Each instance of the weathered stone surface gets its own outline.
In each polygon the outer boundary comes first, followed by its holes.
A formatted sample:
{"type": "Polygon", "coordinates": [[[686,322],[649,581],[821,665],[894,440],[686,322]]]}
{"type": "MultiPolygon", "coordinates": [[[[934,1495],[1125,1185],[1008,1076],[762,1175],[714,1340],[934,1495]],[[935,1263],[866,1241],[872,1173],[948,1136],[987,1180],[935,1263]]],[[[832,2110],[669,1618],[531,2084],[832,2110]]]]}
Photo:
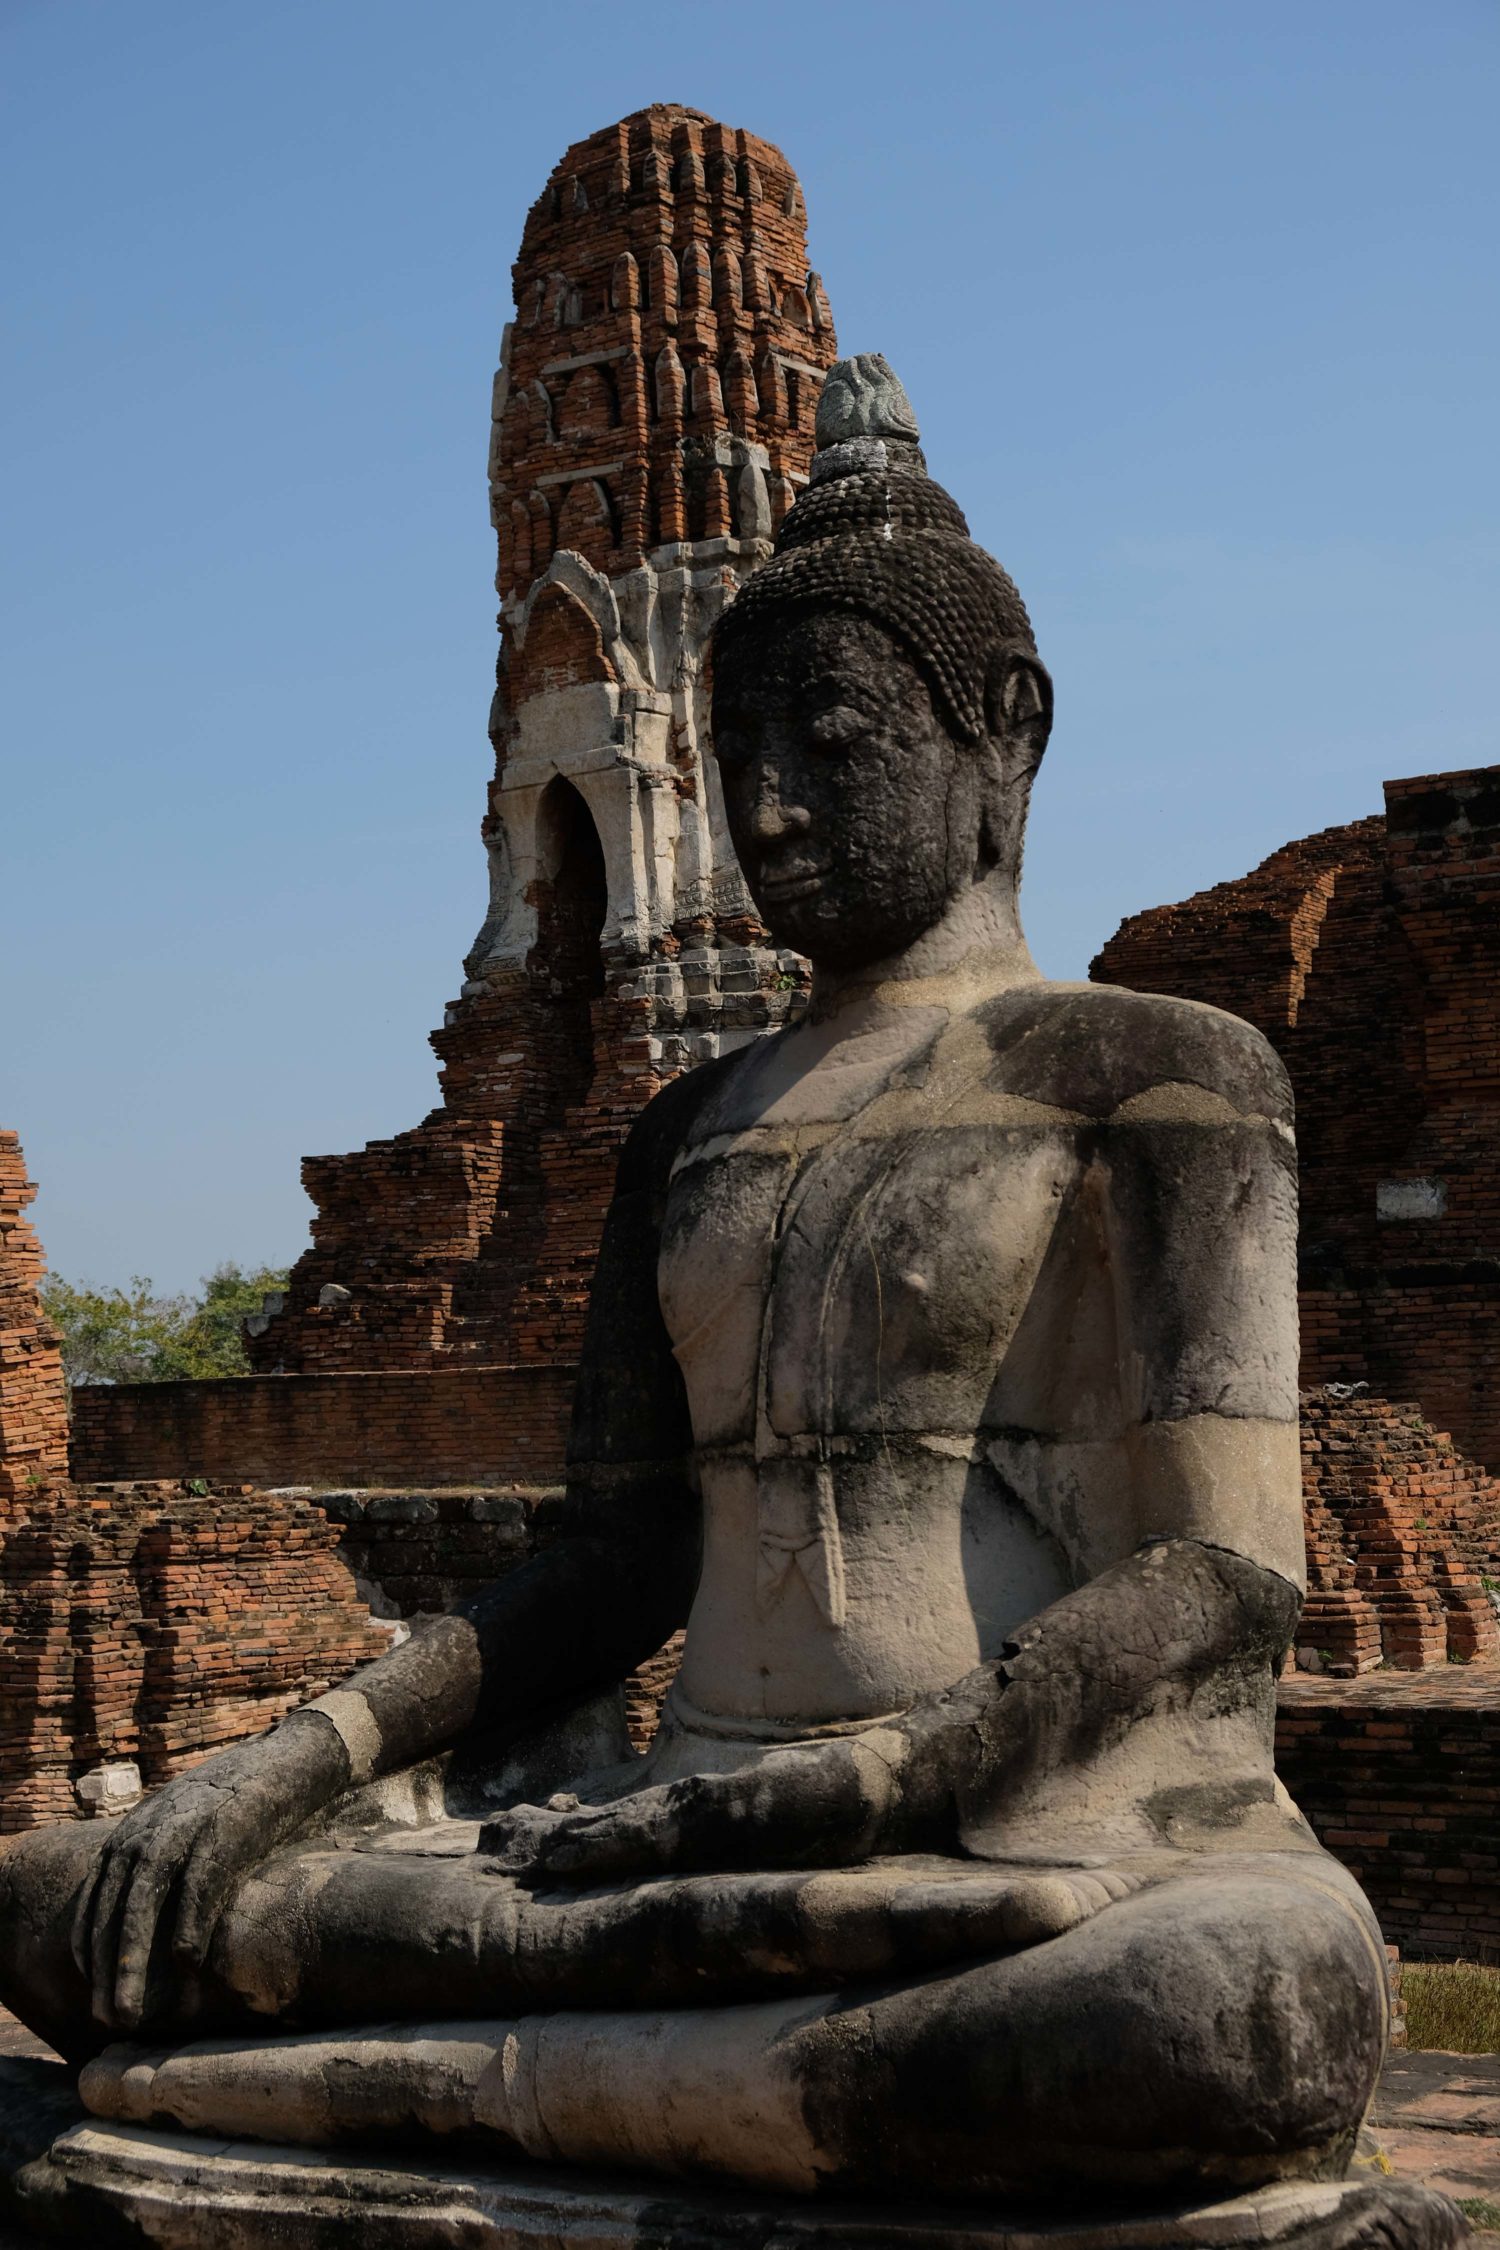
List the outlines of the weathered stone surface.
{"type": "Polygon", "coordinates": [[[551,2250],[868,2250],[1239,2250],[1239,2246],[1283,2246],[1283,2250],[1446,2250],[1466,2239],[1460,2215],[1438,2195],[1408,2183],[1296,2184],[1211,2202],[1080,2213],[1051,2221],[1040,2213],[766,2199],[550,2171],[271,2147],[82,2122],[71,2123],[23,2174],[12,2208],[53,2238],[98,2240],[101,2220],[113,2230],[107,2239],[194,2250],[210,2238],[220,2250],[319,2250],[347,2240],[378,2250],[551,2250]]]}

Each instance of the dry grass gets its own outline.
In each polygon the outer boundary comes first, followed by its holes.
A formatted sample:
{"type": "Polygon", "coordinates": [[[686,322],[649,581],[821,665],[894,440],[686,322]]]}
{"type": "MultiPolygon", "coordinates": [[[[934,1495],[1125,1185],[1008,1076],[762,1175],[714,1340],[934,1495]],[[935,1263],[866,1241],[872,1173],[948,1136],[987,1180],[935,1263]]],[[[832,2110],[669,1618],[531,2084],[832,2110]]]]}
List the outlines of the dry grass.
{"type": "Polygon", "coordinates": [[[1407,2017],[1408,2043],[1411,2048],[1474,2054],[1500,2051],[1500,1968],[1462,1962],[1451,1964],[1406,1963],[1402,1970],[1401,1991],[1407,2017]]]}

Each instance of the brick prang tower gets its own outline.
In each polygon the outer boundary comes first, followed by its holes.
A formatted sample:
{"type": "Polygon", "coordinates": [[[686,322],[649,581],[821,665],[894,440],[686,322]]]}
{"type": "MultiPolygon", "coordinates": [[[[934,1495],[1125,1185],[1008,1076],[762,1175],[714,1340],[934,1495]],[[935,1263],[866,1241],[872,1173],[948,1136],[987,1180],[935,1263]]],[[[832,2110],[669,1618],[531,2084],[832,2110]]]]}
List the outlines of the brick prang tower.
{"type": "Polygon", "coordinates": [[[249,1325],[252,1362],[262,1372],[569,1361],[575,1357],[619,1142],[642,1105],[671,1076],[785,1021],[805,1004],[806,965],[769,945],[732,855],[707,741],[706,634],[760,561],[809,470],[818,390],[837,349],[825,291],[808,264],[802,189],[778,149],[689,108],[656,104],[574,146],[526,220],[494,392],[489,477],[499,550],[500,654],[490,729],[496,764],[483,831],[490,862],[490,906],[435,1047],[441,1060],[442,1105],[415,1129],[347,1156],[308,1158],[302,1176],[318,1212],[285,1296],[249,1325]]]}

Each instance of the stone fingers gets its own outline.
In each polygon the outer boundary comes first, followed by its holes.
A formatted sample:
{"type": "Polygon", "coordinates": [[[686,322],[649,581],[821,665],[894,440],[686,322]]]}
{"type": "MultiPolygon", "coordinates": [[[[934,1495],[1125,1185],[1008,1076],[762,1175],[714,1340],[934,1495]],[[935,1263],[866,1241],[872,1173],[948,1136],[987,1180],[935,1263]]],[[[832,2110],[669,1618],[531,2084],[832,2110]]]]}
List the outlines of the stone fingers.
{"type": "Polygon", "coordinates": [[[73,1917],[71,1943],[75,1965],[91,1986],[91,2013],[100,2025],[133,2028],[142,2020],[153,1947],[162,1909],[194,1855],[194,1826],[185,1821],[156,1818],[134,1834],[123,1831],[106,1846],[80,1893],[73,1917]]]}
{"type": "Polygon", "coordinates": [[[173,1954],[180,1963],[195,1969],[202,1967],[212,1937],[239,1871],[236,1855],[226,1852],[224,1841],[211,1831],[200,1835],[190,1851],[184,1867],[172,1942],[173,1954]]]}
{"type": "Polygon", "coordinates": [[[136,1864],[124,1894],[119,1918],[114,1981],[114,2021],[126,2029],[138,2026],[145,2008],[147,1978],[154,1939],[163,1906],[178,1872],[174,1859],[164,1866],[156,1854],[147,1854],[136,1864]]]}
{"type": "Polygon", "coordinates": [[[917,1881],[902,1886],[891,1901],[892,1924],[898,1935],[898,1960],[905,1962],[942,1961],[978,1955],[1000,1948],[1030,1947],[1066,1933],[1141,1887],[1141,1880],[1109,1871],[1043,1870],[1016,1875],[978,1868],[965,1880],[917,1881]]]}
{"type": "Polygon", "coordinates": [[[107,1844],[89,1870],[78,1892],[70,1925],[69,1948],[74,1965],[81,1979],[91,1984],[93,1973],[93,1907],[109,1863],[110,1850],[107,1844]]]}
{"type": "Polygon", "coordinates": [[[123,1838],[108,1854],[89,1909],[87,1973],[92,1985],[91,2011],[96,2022],[109,2027],[127,2020],[117,2012],[124,1946],[124,1923],[126,1910],[149,1850],[123,1838]]]}
{"type": "Polygon", "coordinates": [[[134,1855],[127,1844],[110,1852],[92,1902],[89,1919],[87,1972],[91,1985],[91,2012],[96,2022],[109,2027],[114,2023],[114,1994],[118,1939],[117,1924],[125,1893],[135,1874],[134,1855]]]}
{"type": "Polygon", "coordinates": [[[617,1875],[836,1865],[866,1857],[894,1796],[891,1761],[836,1742],[810,1750],[785,1748],[772,1754],[760,1766],[740,1774],[700,1776],[641,1793],[608,1810],[563,1819],[552,1837],[540,1845],[537,1869],[574,1880],[605,1879],[617,1875]]]}
{"type": "Polygon", "coordinates": [[[672,1865],[679,1830],[665,1790],[646,1791],[618,1808],[564,1819],[552,1835],[541,1843],[537,1857],[538,1867],[547,1874],[602,1879],[624,1872],[647,1874],[672,1865]]]}

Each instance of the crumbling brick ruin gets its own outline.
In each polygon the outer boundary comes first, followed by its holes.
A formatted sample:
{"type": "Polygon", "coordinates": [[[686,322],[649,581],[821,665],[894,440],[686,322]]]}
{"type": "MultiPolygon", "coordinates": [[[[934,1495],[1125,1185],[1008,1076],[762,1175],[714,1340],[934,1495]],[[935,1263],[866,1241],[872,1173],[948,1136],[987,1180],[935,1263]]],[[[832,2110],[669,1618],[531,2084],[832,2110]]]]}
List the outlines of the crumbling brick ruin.
{"type": "Polygon", "coordinates": [[[1203,1000],[1245,1016],[1267,1034],[1286,1062],[1295,1088],[1301,1187],[1301,1309],[1305,1384],[1366,1382],[1377,1395],[1419,1401],[1422,1414],[1493,1471],[1500,1467],[1500,896],[1500,767],[1387,782],[1384,814],[1288,844],[1246,877],[1127,919],[1092,965],[1095,979],[1203,1000]]]}
{"type": "Polygon", "coordinates": [[[1299,1164],[1304,1476],[1310,1585],[1300,1642],[1303,1661],[1348,1676],[1384,1663],[1406,1668],[1498,1654],[1493,1590],[1500,1571],[1500,1317],[1500,915],[1500,768],[1387,782],[1384,813],[1290,843],[1243,878],[1127,919],[1091,965],[1096,980],[1184,995],[1246,1016],[1272,1040],[1286,1064],[1296,1093],[1299,1164]]]}
{"type": "Polygon", "coordinates": [[[1416,1405],[1371,1397],[1340,1398],[1325,1390],[1303,1394],[1301,1407],[1303,1481],[1309,1586],[1297,1639],[1303,1668],[1349,1677],[1383,1665],[1408,1669],[1500,1655],[1500,1623],[1486,1587],[1500,1557],[1500,1481],[1455,1449],[1448,1435],[1430,1429],[1416,1405]]]}
{"type": "Polygon", "coordinates": [[[388,1632],[373,1624],[338,1553],[338,1529],[307,1502],[229,1486],[192,1494],[173,1484],[51,1490],[34,1499],[0,1539],[0,1835],[55,1820],[121,1810],[141,1788],[166,1779],[234,1740],[256,1733],[390,1645],[388,1632]]]}
{"type": "Polygon", "coordinates": [[[44,1266],[40,1246],[22,1214],[33,1196],[16,1134],[0,1130],[0,1836],[59,1818],[118,1811],[135,1793],[273,1720],[390,1644],[388,1631],[372,1623],[326,1515],[304,1502],[239,1486],[73,1485],[66,1478],[67,1406],[61,1352],[36,1296],[44,1266]]]}
{"type": "Polygon", "coordinates": [[[496,765],[483,831],[491,868],[491,905],[435,1044],[444,1101],[419,1127],[350,1155],[308,1159],[302,1176],[318,1212],[283,1303],[253,1324],[252,1362],[266,1372],[564,1363],[575,1355],[619,1141],[648,1096],[674,1074],[783,1020],[802,1003],[804,965],[769,946],[732,857],[706,739],[703,642],[714,617],[761,560],[810,463],[816,395],[836,348],[826,295],[808,266],[804,204],[796,177],[775,147],[690,109],[658,104],[570,148],[526,221],[494,395],[490,482],[499,558],[501,648],[491,726],[496,765]]]}
{"type": "Polygon", "coordinates": [[[41,1308],[37,1292],[44,1269],[41,1248],[25,1214],[37,1191],[29,1179],[18,1134],[0,1129],[0,1528],[16,1503],[24,1501],[37,1486],[66,1476],[68,1457],[67,1397],[59,1340],[41,1308]]]}

